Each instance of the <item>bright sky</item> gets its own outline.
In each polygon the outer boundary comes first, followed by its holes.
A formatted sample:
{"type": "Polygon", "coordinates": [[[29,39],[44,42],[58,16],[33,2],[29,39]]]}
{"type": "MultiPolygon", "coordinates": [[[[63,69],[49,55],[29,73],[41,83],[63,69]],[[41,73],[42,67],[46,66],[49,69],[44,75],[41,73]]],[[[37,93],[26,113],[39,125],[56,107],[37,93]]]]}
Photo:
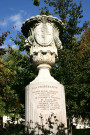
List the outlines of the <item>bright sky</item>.
{"type": "MultiPolygon", "coordinates": [[[[11,32],[10,36],[15,37],[16,35],[16,30],[19,30],[20,32],[22,24],[24,21],[32,16],[35,16],[39,14],[39,7],[33,6],[33,4],[32,0],[14,0],[16,1],[10,0],[0,0],[0,21],[1,19],[0,23],[0,35],[3,31],[4,32],[8,30],[12,30],[10,29],[14,26],[16,26],[16,29],[11,31],[12,33],[11,32]],[[4,22],[2,19],[2,18],[4,18],[4,22]]],[[[79,25],[83,25],[82,24],[86,19],[86,21],[90,21],[90,0],[82,0],[83,7],[82,8],[84,11],[83,15],[84,15],[83,19],[81,20],[81,24],[79,25]]],[[[13,43],[12,42],[8,36],[7,39],[5,42],[4,47],[7,47],[7,44],[10,44],[11,46],[11,43],[13,48],[17,48],[17,46],[13,43]]],[[[39,0],[41,1],[41,5],[40,6],[44,4],[43,1],[45,0],[39,0]]],[[[79,2],[81,0],[74,0],[75,2],[79,2]]]]}

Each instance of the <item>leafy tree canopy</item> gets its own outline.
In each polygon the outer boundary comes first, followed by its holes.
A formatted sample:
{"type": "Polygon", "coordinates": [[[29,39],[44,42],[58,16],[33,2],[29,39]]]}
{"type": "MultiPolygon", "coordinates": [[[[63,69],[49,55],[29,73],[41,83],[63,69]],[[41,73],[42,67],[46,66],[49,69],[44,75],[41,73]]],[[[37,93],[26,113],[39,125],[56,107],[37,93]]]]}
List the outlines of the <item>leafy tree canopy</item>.
{"type": "MultiPolygon", "coordinates": [[[[44,14],[48,15],[53,14],[51,15],[56,14],[57,14],[65,25],[65,26],[62,37],[61,38],[64,48],[71,49],[72,49],[73,45],[73,37],[78,35],[82,33],[88,26],[89,22],[86,22],[86,20],[83,24],[83,26],[79,26],[80,21],[81,23],[81,18],[83,18],[83,13],[81,0],[78,5],[75,1],[74,3],[74,0],[45,0],[43,1],[47,4],[45,6],[40,8],[40,14],[44,14]],[[50,13],[50,10],[49,10],[52,6],[53,8],[53,13],[50,13]]],[[[40,0],[33,0],[38,2],[38,5],[36,6],[40,5],[40,0]]]]}
{"type": "MultiPolygon", "coordinates": [[[[82,27],[79,27],[78,24],[83,16],[82,15],[83,10],[81,9],[83,4],[79,3],[79,5],[78,5],[71,0],[65,0],[61,1],[57,0],[44,0],[44,2],[50,6],[53,6],[55,15],[57,13],[62,21],[65,23],[65,28],[63,34],[61,38],[64,48],[64,49],[59,51],[59,57],[56,63],[57,64],[52,67],[51,73],[55,78],[56,79],[63,84],[64,84],[66,92],[66,97],[67,111],[68,117],[76,116],[89,117],[89,112],[90,114],[89,107],[90,109],[89,98],[89,76],[90,72],[89,67],[89,60],[90,52],[89,48],[90,40],[90,28],[86,29],[88,23],[85,22],[82,27]],[[84,29],[85,31],[81,37],[81,38],[78,42],[75,36],[76,35],[81,34],[81,33],[84,29]]],[[[1,56],[0,57],[0,80],[1,85],[0,92],[0,116],[7,113],[10,114],[10,113],[15,114],[24,114],[24,104],[25,86],[29,84],[35,77],[37,75],[37,71],[34,67],[31,60],[30,59],[28,54],[21,53],[25,50],[24,46],[24,42],[25,38],[22,34],[18,32],[16,39],[12,39],[16,45],[19,45],[19,49],[15,50],[10,47],[7,49],[7,53],[1,56]]],[[[49,12],[47,5],[46,7],[40,10],[41,14],[50,14],[50,10],[49,12]]]]}

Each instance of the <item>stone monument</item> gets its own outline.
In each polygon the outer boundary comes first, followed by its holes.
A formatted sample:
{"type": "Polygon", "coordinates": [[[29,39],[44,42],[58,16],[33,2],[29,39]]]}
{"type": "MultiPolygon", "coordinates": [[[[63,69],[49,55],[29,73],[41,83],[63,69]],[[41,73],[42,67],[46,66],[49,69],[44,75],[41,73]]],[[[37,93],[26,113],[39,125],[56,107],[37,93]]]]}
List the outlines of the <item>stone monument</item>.
{"type": "Polygon", "coordinates": [[[50,69],[53,64],[55,64],[55,58],[58,57],[58,50],[62,49],[62,44],[59,38],[63,30],[63,26],[64,26],[61,20],[59,20],[55,17],[43,15],[41,16],[39,15],[35,17],[32,17],[24,22],[22,26],[22,31],[24,35],[27,39],[25,41],[25,46],[28,46],[30,49],[30,55],[32,58],[34,63],[37,67],[39,71],[38,75],[27,87],[26,85],[25,96],[25,118],[26,124],[32,120],[35,124],[36,122],[40,123],[40,117],[39,119],[40,114],[42,114],[44,121],[52,114],[53,112],[59,121],[60,124],[62,122],[67,128],[66,112],[65,97],[64,86],[61,84],[50,75],[50,69]]]}

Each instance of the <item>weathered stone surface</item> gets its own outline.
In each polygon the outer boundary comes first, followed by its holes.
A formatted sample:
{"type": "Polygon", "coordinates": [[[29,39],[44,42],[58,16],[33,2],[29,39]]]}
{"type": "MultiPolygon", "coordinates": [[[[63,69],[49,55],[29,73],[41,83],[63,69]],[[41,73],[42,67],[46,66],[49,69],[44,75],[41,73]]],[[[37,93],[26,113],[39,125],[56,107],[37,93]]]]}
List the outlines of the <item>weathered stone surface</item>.
{"type": "Polygon", "coordinates": [[[39,16],[33,17],[27,20],[22,26],[22,30],[23,34],[28,38],[25,41],[25,47],[29,47],[30,49],[30,56],[32,57],[33,61],[36,65],[42,64],[44,63],[52,65],[55,63],[55,58],[59,56],[58,55],[57,49],[62,49],[62,44],[59,38],[59,37],[61,34],[63,29],[63,25],[62,21],[57,19],[57,18],[51,16],[47,16],[43,15],[44,16],[39,16]]]}
{"type": "Polygon", "coordinates": [[[42,15],[44,16],[39,16],[33,17],[27,20],[26,21],[22,26],[22,31],[24,35],[25,35],[27,39],[25,41],[25,46],[30,48],[30,56],[31,56],[34,63],[37,67],[39,70],[38,76],[31,82],[30,83],[26,88],[25,108],[26,126],[31,119],[34,123],[33,126],[35,126],[34,124],[37,122],[41,123],[40,122],[40,117],[39,119],[40,114],[42,115],[44,120],[44,124],[45,124],[45,120],[53,113],[57,118],[60,125],[61,121],[65,126],[66,128],[67,126],[66,114],[65,97],[64,86],[61,84],[50,75],[50,70],[51,66],[55,63],[55,58],[58,57],[58,49],[62,49],[62,44],[60,38],[61,34],[63,30],[63,25],[62,21],[57,19],[57,18],[50,16],[42,15]]]}
{"type": "Polygon", "coordinates": [[[60,84],[55,82],[39,82],[35,83],[32,83],[26,87],[26,125],[31,119],[34,123],[39,122],[40,124],[40,119],[39,117],[41,113],[42,115],[44,120],[45,120],[53,113],[54,113],[56,117],[57,115],[57,118],[59,121],[60,124],[61,122],[66,125],[66,118],[65,101],[65,94],[63,85],[60,84]]]}
{"type": "Polygon", "coordinates": [[[61,35],[63,30],[64,24],[61,20],[60,20],[57,18],[50,15],[48,16],[44,15],[40,16],[42,15],[38,15],[34,17],[32,17],[26,20],[23,24],[21,28],[22,30],[22,32],[26,38],[27,38],[29,34],[32,34],[29,32],[33,32],[34,28],[39,24],[41,23],[46,24],[44,23],[49,23],[52,24],[50,23],[56,24],[54,25],[58,28],[56,29],[59,29],[61,35]]]}
{"type": "Polygon", "coordinates": [[[55,116],[56,116],[59,121],[58,122],[60,125],[61,121],[65,126],[66,127],[67,125],[66,114],[65,97],[64,86],[61,84],[51,76],[49,70],[50,70],[50,66],[45,64],[43,65],[39,65],[39,73],[35,80],[30,83],[26,88],[26,120],[26,125],[31,119],[35,124],[36,122],[40,123],[40,114],[42,115],[44,120],[43,122],[45,125],[46,120],[53,112],[55,116]]]}

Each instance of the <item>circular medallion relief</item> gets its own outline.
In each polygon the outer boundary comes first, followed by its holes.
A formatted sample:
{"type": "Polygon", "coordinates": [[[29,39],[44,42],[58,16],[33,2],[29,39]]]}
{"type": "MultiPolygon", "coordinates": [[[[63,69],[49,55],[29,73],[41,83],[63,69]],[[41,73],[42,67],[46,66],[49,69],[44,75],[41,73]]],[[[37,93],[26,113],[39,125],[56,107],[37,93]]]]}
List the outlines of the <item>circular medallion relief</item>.
{"type": "Polygon", "coordinates": [[[51,41],[52,43],[53,37],[53,29],[51,25],[47,23],[45,24],[42,23],[36,27],[35,34],[35,38],[38,43],[42,46],[46,46],[50,45],[51,41]]]}

